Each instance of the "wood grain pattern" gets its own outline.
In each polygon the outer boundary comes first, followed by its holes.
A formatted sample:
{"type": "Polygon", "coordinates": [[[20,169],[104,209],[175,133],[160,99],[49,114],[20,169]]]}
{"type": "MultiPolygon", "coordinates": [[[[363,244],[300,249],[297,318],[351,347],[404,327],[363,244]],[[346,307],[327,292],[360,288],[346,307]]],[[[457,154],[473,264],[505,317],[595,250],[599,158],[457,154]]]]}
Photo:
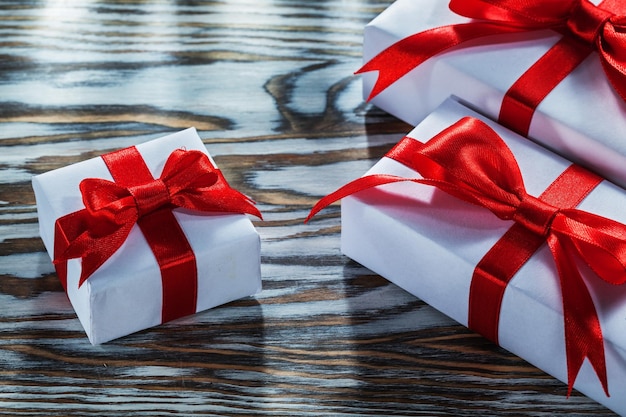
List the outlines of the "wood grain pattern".
{"type": "Polygon", "coordinates": [[[576,416],[613,414],[601,406],[577,393],[567,400],[564,385],[457,324],[409,294],[342,256],[339,251],[339,208],[334,205],[309,224],[301,223],[317,198],[361,174],[411,128],[362,102],[359,79],[351,75],[360,63],[363,25],[390,4],[389,0],[296,1],[292,0],[163,0],[11,1],[0,4],[0,415],[31,416],[79,415],[136,416],[207,415],[413,415],[576,416]],[[31,176],[194,125],[232,185],[255,198],[266,219],[255,223],[262,237],[262,269],[265,289],[258,295],[95,347],[90,345],[57,280],[39,237],[31,176]]]}

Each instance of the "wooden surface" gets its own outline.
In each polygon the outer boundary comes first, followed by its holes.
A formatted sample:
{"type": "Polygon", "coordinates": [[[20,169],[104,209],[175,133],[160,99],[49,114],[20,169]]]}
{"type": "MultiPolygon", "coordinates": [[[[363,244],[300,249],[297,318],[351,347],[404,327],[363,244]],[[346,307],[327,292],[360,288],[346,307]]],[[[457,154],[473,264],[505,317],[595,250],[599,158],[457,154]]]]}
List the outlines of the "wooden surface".
{"type": "Polygon", "coordinates": [[[361,102],[359,78],[351,75],[359,67],[363,25],[390,4],[389,0],[298,1],[294,0],[130,0],[108,1],[13,0],[0,2],[0,415],[48,416],[59,415],[312,415],[534,415],[611,415],[607,409],[576,393],[567,400],[564,385],[457,324],[414,297],[339,254],[339,208],[335,205],[306,226],[302,221],[313,203],[320,197],[361,174],[411,127],[361,102]],[[255,222],[262,239],[262,269],[264,289],[259,295],[98,346],[90,345],[54,273],[40,238],[30,176],[194,125],[232,185],[256,199],[266,219],[255,222]]]}

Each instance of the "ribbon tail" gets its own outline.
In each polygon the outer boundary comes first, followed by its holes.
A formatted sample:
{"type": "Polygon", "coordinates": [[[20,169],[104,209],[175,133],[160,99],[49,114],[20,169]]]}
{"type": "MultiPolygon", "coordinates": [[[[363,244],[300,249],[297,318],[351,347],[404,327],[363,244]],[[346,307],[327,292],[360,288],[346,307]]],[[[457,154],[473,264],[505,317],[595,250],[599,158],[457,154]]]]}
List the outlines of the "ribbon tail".
{"type": "Polygon", "coordinates": [[[330,194],[319,200],[311,210],[304,222],[306,223],[320,211],[331,204],[343,198],[363,190],[386,184],[405,181],[417,181],[413,179],[390,175],[376,174],[378,175],[370,175],[359,178],[347,184],[330,194]]]}
{"type": "Polygon", "coordinates": [[[262,220],[263,218],[261,213],[252,200],[244,194],[236,190],[229,187],[229,188],[222,191],[220,196],[224,198],[223,203],[219,205],[225,212],[244,213],[252,215],[262,220]]]}
{"type": "Polygon", "coordinates": [[[262,220],[262,215],[251,199],[242,193],[223,184],[210,192],[206,192],[195,195],[190,195],[182,196],[173,200],[174,205],[179,207],[201,212],[212,212],[228,214],[235,213],[252,215],[262,220]]]}
{"type": "Polygon", "coordinates": [[[180,194],[172,198],[173,205],[179,207],[201,212],[215,212],[249,214],[261,219],[263,218],[261,213],[255,205],[254,201],[244,194],[235,189],[230,187],[220,170],[214,169],[206,155],[200,152],[194,152],[186,151],[183,155],[188,159],[199,156],[202,166],[200,172],[183,173],[179,174],[178,183],[183,175],[187,175],[191,179],[182,181],[187,186],[195,181],[199,180],[199,184],[186,190],[184,186],[179,188],[180,194]],[[202,185],[202,178],[208,178],[210,183],[202,185]],[[214,178],[213,182],[210,178],[214,178]]]}
{"type": "Polygon", "coordinates": [[[571,394],[576,378],[586,357],[595,371],[608,398],[609,395],[607,374],[602,331],[595,307],[590,294],[570,253],[575,253],[574,249],[569,250],[563,246],[568,243],[560,241],[556,235],[551,235],[548,239],[548,244],[556,262],[561,283],[564,319],[565,340],[567,361],[568,387],[568,396],[571,394]]]}
{"type": "Polygon", "coordinates": [[[505,26],[487,22],[473,22],[439,27],[412,35],[397,42],[377,55],[355,73],[359,74],[372,71],[379,71],[377,80],[367,100],[371,100],[395,82],[428,59],[462,43],[482,37],[507,33],[521,32],[526,29],[505,26]]]}

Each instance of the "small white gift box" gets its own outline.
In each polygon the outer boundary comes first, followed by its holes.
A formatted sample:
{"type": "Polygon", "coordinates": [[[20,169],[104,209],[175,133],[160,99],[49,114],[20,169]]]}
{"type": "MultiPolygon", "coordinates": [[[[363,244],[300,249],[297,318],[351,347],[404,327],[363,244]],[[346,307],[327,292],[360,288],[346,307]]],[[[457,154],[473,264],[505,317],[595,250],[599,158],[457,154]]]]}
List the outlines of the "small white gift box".
{"type": "MultiPolygon", "coordinates": [[[[151,248],[139,227],[135,224],[121,247],[109,258],[79,287],[82,260],[70,259],[67,263],[66,292],[92,344],[99,344],[162,323],[163,288],[160,268],[151,248]]],[[[193,252],[197,278],[196,313],[258,292],[261,287],[260,264],[260,238],[247,215],[200,212],[174,208],[172,212],[193,252]]],[[[97,178],[112,181],[112,176],[102,158],[98,157],[32,177],[32,182],[36,197],[41,236],[50,256],[54,260],[55,223],[60,217],[85,209],[79,187],[84,178],[97,178]]],[[[199,151],[207,155],[210,163],[214,164],[194,128],[190,129],[137,145],[137,149],[154,178],[158,179],[170,154],[176,150],[199,151]]]]}
{"type": "MultiPolygon", "coordinates": [[[[485,208],[466,202],[432,186],[410,182],[397,182],[363,190],[342,199],[341,214],[341,247],[344,254],[398,285],[464,325],[468,326],[470,289],[475,267],[515,222],[511,220],[502,220],[485,208]]],[[[505,289],[501,304],[498,331],[500,345],[562,381],[568,381],[562,295],[555,259],[544,242],[512,277],[505,289]]],[[[581,268],[581,273],[595,306],[604,338],[604,350],[610,397],[606,396],[600,381],[589,362],[585,360],[575,382],[576,389],[621,414],[626,414],[626,398],[619,393],[626,391],[626,286],[609,284],[593,274],[589,268],[581,268]]],[[[539,196],[570,166],[570,162],[481,116],[453,100],[448,100],[419,124],[408,136],[424,143],[464,117],[471,116],[485,122],[501,137],[517,160],[527,192],[532,196],[539,196]]],[[[612,183],[602,179],[582,201],[576,209],[602,216],[618,223],[626,224],[626,192],[612,183]]],[[[386,174],[408,178],[421,178],[419,174],[396,160],[384,157],[365,175],[386,174]]]]}
{"type": "MultiPolygon", "coordinates": [[[[498,118],[504,95],[514,83],[556,43],[562,36],[550,30],[488,37],[448,50],[429,59],[390,86],[371,101],[375,105],[414,126],[450,96],[456,96],[465,104],[494,120],[498,118]]],[[[611,86],[604,73],[595,51],[554,88],[535,110],[527,136],[570,160],[594,171],[622,186],[626,186],[626,104],[611,86]]],[[[471,22],[471,20],[454,13],[448,8],[448,0],[398,0],[366,26],[364,33],[364,62],[368,62],[379,53],[401,39],[440,26],[471,22]]],[[[376,71],[362,73],[364,98],[370,95],[378,75],[376,71]]]]}

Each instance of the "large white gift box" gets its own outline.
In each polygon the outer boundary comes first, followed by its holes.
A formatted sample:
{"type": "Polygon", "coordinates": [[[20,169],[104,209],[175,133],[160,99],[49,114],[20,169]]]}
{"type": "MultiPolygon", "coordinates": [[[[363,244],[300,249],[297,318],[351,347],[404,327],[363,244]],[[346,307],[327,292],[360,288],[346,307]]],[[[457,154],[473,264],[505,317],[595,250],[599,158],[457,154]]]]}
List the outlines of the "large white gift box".
{"type": "MultiPolygon", "coordinates": [[[[121,247],[79,287],[81,264],[80,258],[67,261],[67,295],[92,344],[99,344],[160,324],[162,320],[163,291],[160,268],[151,249],[139,227],[135,224],[121,247]]],[[[173,212],[196,258],[197,282],[196,312],[202,311],[258,292],[261,287],[260,262],[260,237],[246,214],[205,213],[175,208],[173,212]]],[[[102,158],[98,157],[32,177],[32,183],[36,197],[41,237],[50,256],[54,260],[55,221],[61,217],[84,209],[79,184],[84,178],[99,178],[111,181],[112,176],[102,158]]],[[[189,129],[137,145],[137,149],[154,178],[159,178],[167,159],[174,150],[201,151],[209,157],[210,163],[215,165],[194,128],[189,129]]]]}
{"type": "MultiPolygon", "coordinates": [[[[494,120],[498,118],[504,95],[520,76],[544,55],[562,36],[551,30],[486,37],[468,46],[463,45],[443,52],[424,62],[371,100],[373,104],[414,126],[451,95],[457,96],[467,105],[494,120]]],[[[622,186],[626,185],[626,105],[607,80],[597,53],[593,52],[589,57],[554,88],[536,109],[529,128],[528,136],[570,160],[593,170],[622,186]]],[[[437,27],[472,21],[451,11],[446,0],[398,0],[366,26],[364,33],[364,62],[368,62],[376,55],[396,42],[411,35],[437,27]]],[[[370,95],[378,75],[377,71],[362,73],[364,98],[370,95]]]]}
{"type": "MultiPolygon", "coordinates": [[[[367,189],[341,199],[341,249],[344,254],[413,294],[467,327],[470,284],[476,265],[512,225],[513,221],[501,220],[487,209],[463,201],[431,186],[409,182],[400,182],[367,189]]],[[[500,345],[562,381],[568,381],[565,349],[563,307],[556,264],[545,242],[516,273],[505,289],[498,328],[500,345]]],[[[593,299],[602,328],[610,397],[606,396],[598,377],[587,359],[583,364],[574,388],[621,414],[626,414],[626,375],[626,286],[608,284],[583,267],[583,278],[593,299]]],[[[483,120],[499,134],[517,159],[528,194],[538,196],[572,163],[481,116],[455,101],[447,100],[407,135],[424,143],[466,115],[483,120]]],[[[626,191],[604,179],[576,208],[626,223],[626,191]]],[[[384,157],[365,174],[388,174],[411,178],[420,178],[419,174],[393,159],[384,157]]]]}

